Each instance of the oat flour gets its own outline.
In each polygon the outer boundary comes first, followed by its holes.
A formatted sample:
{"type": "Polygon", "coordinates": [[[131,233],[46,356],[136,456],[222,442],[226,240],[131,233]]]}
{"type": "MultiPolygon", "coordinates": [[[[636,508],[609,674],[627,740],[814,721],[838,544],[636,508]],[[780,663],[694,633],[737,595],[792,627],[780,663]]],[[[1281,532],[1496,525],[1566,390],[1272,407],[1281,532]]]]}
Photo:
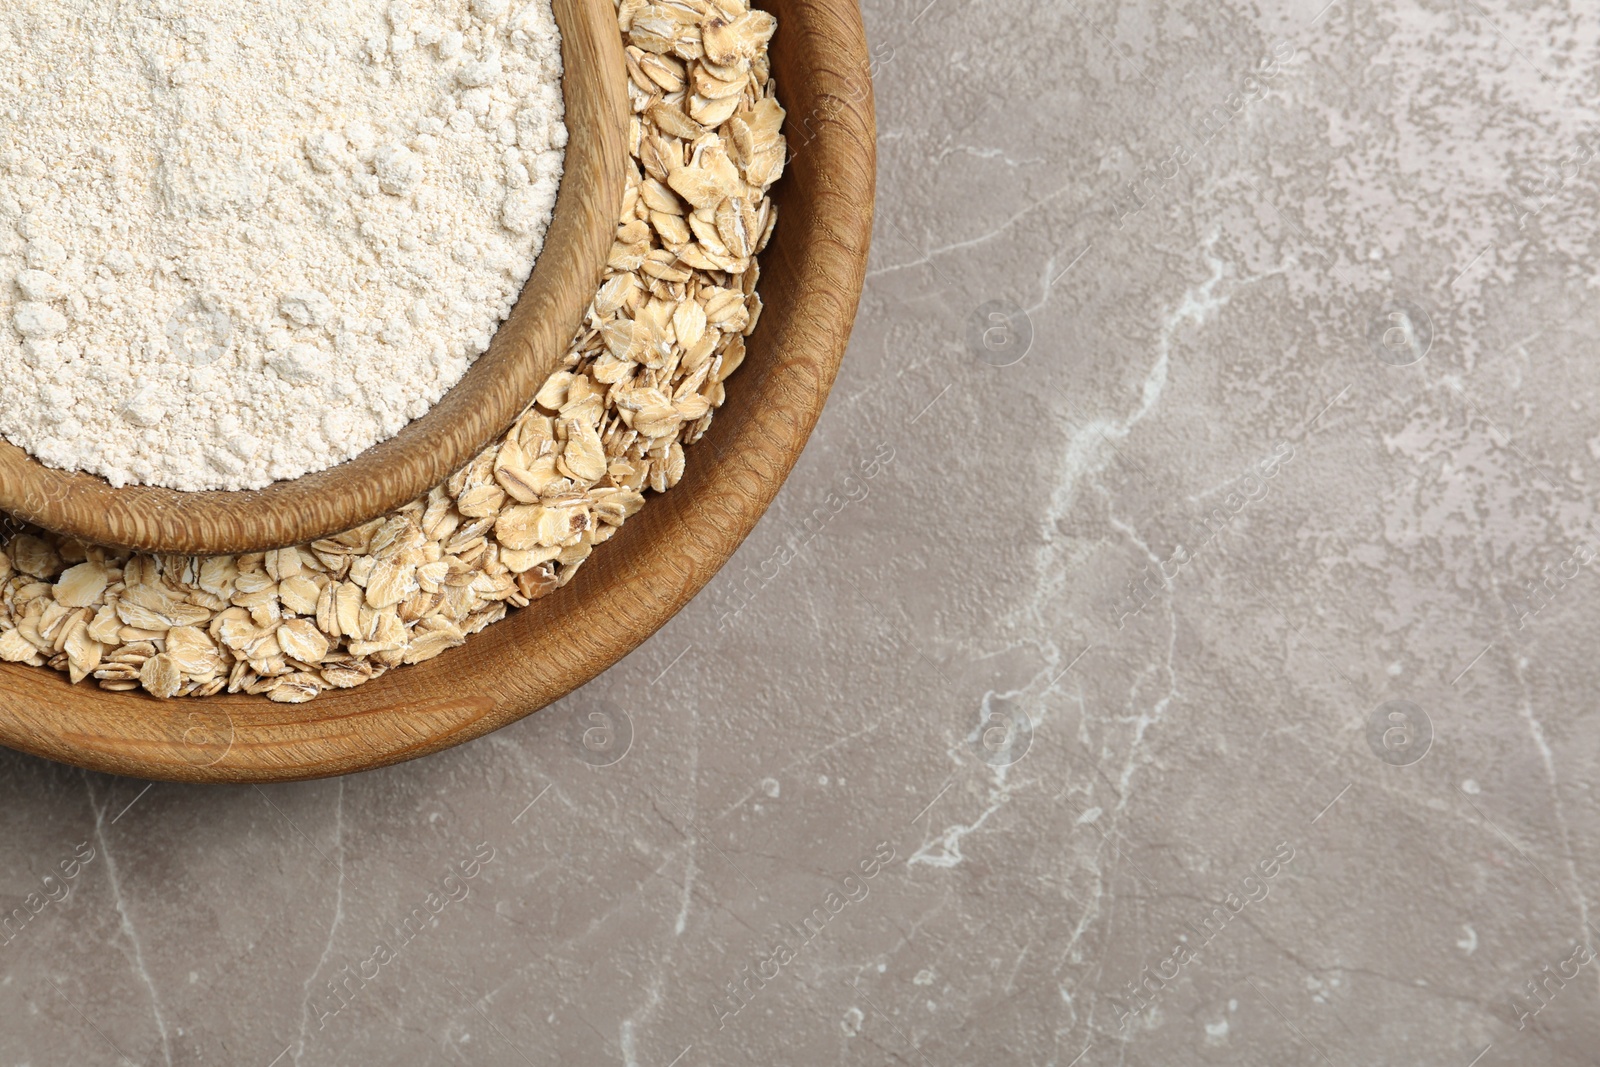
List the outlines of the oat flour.
{"type": "Polygon", "coordinates": [[[559,181],[565,145],[559,41],[548,0],[138,0],[9,0],[0,7],[0,433],[51,465],[97,472],[118,485],[135,481],[187,490],[251,488],[334,465],[399,432],[456,383],[508,313],[540,250],[559,181]]]}

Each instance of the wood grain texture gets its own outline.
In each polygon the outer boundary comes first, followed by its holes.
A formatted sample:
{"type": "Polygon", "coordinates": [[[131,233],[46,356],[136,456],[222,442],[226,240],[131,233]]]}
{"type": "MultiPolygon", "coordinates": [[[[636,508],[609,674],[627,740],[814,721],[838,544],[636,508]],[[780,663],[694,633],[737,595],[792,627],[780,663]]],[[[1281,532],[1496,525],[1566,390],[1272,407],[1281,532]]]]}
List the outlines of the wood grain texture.
{"type": "Polygon", "coordinates": [[[775,192],[781,222],[763,260],[763,316],[749,343],[749,354],[706,438],[689,449],[688,474],[672,492],[651,499],[563,590],[512,614],[436,660],[395,670],[355,690],[331,690],[303,705],[276,705],[260,697],[234,696],[163,702],[138,693],[108,693],[42,669],[0,663],[0,743],[50,758],[114,773],[161,779],[230,782],[288,780],[343,774],[413,758],[470,740],[535,711],[588,681],[648,638],[700,590],[747,536],[790,472],[822,410],[847,343],[863,282],[872,222],[875,175],[875,128],[865,37],[855,0],[769,0],[781,24],[772,55],[795,156],[775,192]]]}
{"type": "Polygon", "coordinates": [[[18,447],[0,438],[0,508],[37,525],[95,543],[153,551],[193,554],[240,552],[303,543],[356,526],[402,505],[445,480],[513,422],[564,355],[592,297],[613,240],[625,184],[628,116],[625,63],[613,0],[553,0],[561,31],[569,140],[563,178],[543,250],[510,318],[500,327],[490,347],[431,411],[394,437],[333,468],[252,491],[183,492],[139,485],[116,489],[98,475],[47,468],[18,447]]]}

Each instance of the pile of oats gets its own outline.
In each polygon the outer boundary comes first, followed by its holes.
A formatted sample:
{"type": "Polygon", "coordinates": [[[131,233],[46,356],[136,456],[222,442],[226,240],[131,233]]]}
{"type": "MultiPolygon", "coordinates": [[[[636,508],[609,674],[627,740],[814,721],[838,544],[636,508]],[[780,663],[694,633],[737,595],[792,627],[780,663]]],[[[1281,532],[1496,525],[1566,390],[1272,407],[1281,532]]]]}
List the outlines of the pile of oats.
{"type": "Polygon", "coordinates": [[[160,698],[246,691],[281,702],[305,702],[326,688],[352,688],[395,667],[427,660],[570,580],[590,553],[645,504],[644,491],[664,492],[681,480],[687,446],[703,436],[760,315],[757,255],[771,236],[777,213],[766,192],[782,171],[787,153],[766,52],[776,20],[741,0],[620,0],[618,16],[627,44],[633,166],[605,278],[565,359],[505,437],[427,496],[355,530],[298,547],[226,557],[129,554],[22,527],[0,541],[0,659],[54,668],[109,690],[142,689],[160,698]]]}

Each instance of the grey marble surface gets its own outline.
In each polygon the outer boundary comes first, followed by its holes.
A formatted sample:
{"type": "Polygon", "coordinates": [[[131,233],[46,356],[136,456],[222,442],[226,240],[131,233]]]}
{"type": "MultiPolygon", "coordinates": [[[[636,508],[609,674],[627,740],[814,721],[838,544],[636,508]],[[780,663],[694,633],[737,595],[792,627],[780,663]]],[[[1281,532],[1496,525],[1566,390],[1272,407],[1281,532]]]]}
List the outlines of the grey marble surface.
{"type": "Polygon", "coordinates": [[[1600,211],[1600,10],[1583,3],[1086,0],[870,0],[882,149],[879,223],[861,318],[834,397],[794,477],[749,542],[701,597],[637,653],[563,703],[475,744],[404,766],[333,781],[259,789],[149,786],[0,754],[0,906],[47,900],[0,948],[0,1064],[622,1064],[1438,1065],[1593,1064],[1600,1037],[1600,884],[1594,505],[1600,458],[1596,218],[1600,211]]]}

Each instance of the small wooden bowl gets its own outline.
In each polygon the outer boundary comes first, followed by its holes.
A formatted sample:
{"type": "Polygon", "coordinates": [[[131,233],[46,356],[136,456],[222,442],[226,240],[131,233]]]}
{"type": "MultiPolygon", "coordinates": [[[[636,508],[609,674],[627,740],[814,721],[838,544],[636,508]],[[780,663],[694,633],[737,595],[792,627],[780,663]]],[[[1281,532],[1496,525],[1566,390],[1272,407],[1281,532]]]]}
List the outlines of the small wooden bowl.
{"type": "Polygon", "coordinates": [[[774,240],[762,256],[765,311],[707,437],[689,449],[688,473],[674,490],[648,502],[567,586],[470,638],[466,645],[420,665],[400,668],[356,689],[327,691],[304,705],[280,705],[244,695],[169,701],[69,684],[63,675],[42,668],[0,663],[0,744],[101,771],[158,779],[223,782],[261,782],[334,776],[415,758],[479,737],[557,700],[618,661],[670,619],[725,564],[771,502],[798,457],[823,407],[846,346],[862,286],[872,223],[875,173],[875,131],[866,40],[855,0],[766,0],[780,21],[772,57],[794,157],[775,194],[781,214],[774,240]]]}
{"type": "Polygon", "coordinates": [[[50,468],[0,438],[0,510],[48,529],[94,543],[152,551],[203,555],[250,551],[303,543],[351,528],[402,505],[441,483],[510,425],[563,357],[590,301],[612,244],[625,185],[629,112],[623,51],[612,0],[554,0],[554,14],[561,29],[568,142],[564,174],[544,248],[510,318],[500,327],[490,347],[430,412],[394,437],[333,468],[252,491],[183,492],[146,486],[113,487],[100,476],[50,468]]]}

